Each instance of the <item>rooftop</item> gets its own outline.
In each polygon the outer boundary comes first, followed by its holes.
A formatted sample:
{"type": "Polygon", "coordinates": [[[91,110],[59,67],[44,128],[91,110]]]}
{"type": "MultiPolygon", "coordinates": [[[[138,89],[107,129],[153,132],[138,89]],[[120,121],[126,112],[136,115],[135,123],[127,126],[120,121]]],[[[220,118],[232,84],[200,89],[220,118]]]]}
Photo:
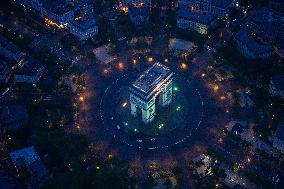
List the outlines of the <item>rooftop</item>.
{"type": "Polygon", "coordinates": [[[204,24],[207,24],[205,25],[212,23],[216,18],[216,17],[209,13],[208,14],[204,14],[193,12],[186,8],[183,7],[179,9],[177,13],[177,17],[180,18],[188,19],[190,20],[204,24]]]}
{"type": "Polygon", "coordinates": [[[150,9],[149,8],[148,6],[135,7],[134,5],[130,5],[129,8],[129,14],[132,14],[130,15],[134,17],[139,16],[148,16],[149,14],[150,9]]]}
{"type": "Polygon", "coordinates": [[[193,43],[189,41],[184,40],[175,38],[170,38],[169,41],[169,48],[176,48],[182,50],[188,51],[196,47],[197,46],[193,43]]]}
{"type": "Polygon", "coordinates": [[[212,5],[218,7],[218,8],[222,8],[222,9],[226,8],[232,4],[233,2],[233,0],[213,0],[212,3],[212,5]]]}
{"type": "Polygon", "coordinates": [[[41,69],[43,66],[37,61],[30,58],[26,58],[23,66],[17,69],[16,71],[16,75],[36,75],[38,73],[39,69],[41,69]]]}
{"type": "Polygon", "coordinates": [[[8,70],[9,72],[11,68],[4,62],[2,61],[0,61],[0,75],[4,75],[7,74],[8,70]]]}
{"type": "Polygon", "coordinates": [[[106,64],[108,64],[116,60],[117,58],[111,54],[111,49],[110,45],[106,46],[108,45],[104,45],[102,46],[101,46],[93,50],[93,52],[98,60],[103,63],[106,64]]]}
{"type": "Polygon", "coordinates": [[[7,169],[5,169],[4,165],[0,163],[0,179],[1,189],[15,189],[16,182],[13,178],[9,173],[7,169]]]}
{"type": "Polygon", "coordinates": [[[35,149],[34,150],[34,146],[30,146],[30,147],[25,148],[11,152],[10,155],[12,162],[14,163],[19,159],[24,159],[26,164],[29,165],[30,165],[38,160],[40,160],[40,158],[35,149]]]}
{"type": "Polygon", "coordinates": [[[155,64],[145,71],[132,85],[135,88],[144,93],[149,93],[151,90],[152,89],[161,82],[169,75],[172,73],[169,68],[159,63],[155,63],[155,64]]]}
{"type": "Polygon", "coordinates": [[[247,30],[243,28],[236,34],[236,40],[240,42],[244,45],[252,52],[256,55],[259,55],[265,53],[274,51],[273,50],[273,48],[271,46],[263,44],[256,42],[254,38],[252,36],[247,30]]]}
{"type": "Polygon", "coordinates": [[[272,79],[273,82],[277,90],[284,90],[284,75],[275,75],[277,76],[273,76],[272,79]]]}
{"type": "Polygon", "coordinates": [[[13,43],[4,37],[2,36],[0,36],[0,47],[3,48],[4,48],[10,51],[11,52],[15,53],[19,52],[19,48],[13,43]]]}
{"type": "Polygon", "coordinates": [[[92,16],[93,17],[88,17],[87,19],[79,21],[73,21],[72,24],[74,26],[81,29],[81,30],[85,31],[89,29],[97,26],[96,19],[92,16]]]}
{"type": "Polygon", "coordinates": [[[284,122],[281,122],[277,128],[276,132],[275,133],[275,137],[279,138],[279,139],[284,141],[284,122]]]}
{"type": "Polygon", "coordinates": [[[28,114],[26,108],[23,106],[11,105],[13,106],[7,106],[3,107],[3,110],[1,114],[2,120],[3,118],[4,125],[16,124],[18,122],[20,123],[19,126],[24,123],[27,119],[28,118],[28,114]]]}
{"type": "Polygon", "coordinates": [[[67,3],[69,2],[65,0],[42,0],[43,2],[43,7],[49,11],[55,14],[61,15],[66,13],[70,11],[74,8],[71,3],[67,3]]]}

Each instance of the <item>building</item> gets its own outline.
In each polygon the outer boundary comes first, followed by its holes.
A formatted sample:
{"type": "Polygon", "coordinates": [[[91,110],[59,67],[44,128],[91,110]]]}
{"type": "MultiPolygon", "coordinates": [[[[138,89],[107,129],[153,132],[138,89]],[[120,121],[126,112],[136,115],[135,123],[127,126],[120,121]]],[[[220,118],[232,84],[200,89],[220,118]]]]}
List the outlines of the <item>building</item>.
{"type": "Polygon", "coordinates": [[[184,53],[190,54],[194,52],[196,50],[197,46],[193,43],[189,41],[184,40],[175,38],[170,38],[168,47],[171,54],[175,56],[179,56],[184,53]]]}
{"type": "Polygon", "coordinates": [[[207,34],[208,32],[208,28],[214,25],[215,22],[217,18],[224,17],[228,12],[232,6],[234,1],[230,0],[180,0],[176,3],[179,9],[176,16],[177,22],[177,27],[187,30],[192,30],[196,31],[201,34],[207,34]]]}
{"type": "Polygon", "coordinates": [[[213,0],[211,6],[210,12],[214,15],[220,18],[221,17],[223,17],[227,16],[228,13],[231,8],[232,8],[233,4],[233,0],[213,0]]]}
{"type": "Polygon", "coordinates": [[[284,13],[284,4],[283,0],[269,0],[269,8],[273,9],[275,11],[282,13],[284,13]]]}
{"type": "Polygon", "coordinates": [[[273,143],[273,147],[274,147],[279,150],[283,152],[284,154],[284,122],[280,123],[276,130],[273,143]]]}
{"type": "Polygon", "coordinates": [[[262,43],[253,38],[254,33],[250,33],[245,29],[243,28],[236,34],[235,39],[237,46],[240,52],[245,58],[250,59],[266,59],[270,57],[274,54],[274,50],[271,45],[265,44],[262,43]]]}
{"type": "Polygon", "coordinates": [[[246,30],[253,35],[253,36],[258,42],[263,44],[267,46],[271,46],[279,57],[279,58],[283,60],[284,54],[283,38],[284,34],[284,14],[281,13],[274,10],[275,9],[270,9],[266,7],[262,7],[253,12],[253,13],[249,18],[246,24],[246,30]]]}
{"type": "Polygon", "coordinates": [[[230,9],[233,5],[234,0],[178,0],[177,3],[177,5],[179,8],[184,7],[191,10],[191,11],[196,12],[203,14],[205,14],[209,13],[219,17],[224,17],[228,13],[230,9]]]}
{"type": "Polygon", "coordinates": [[[270,43],[274,43],[279,40],[277,39],[283,38],[284,30],[284,17],[283,15],[265,7],[256,10],[251,16],[246,24],[250,32],[254,33],[261,41],[268,44],[270,43]]]}
{"type": "Polygon", "coordinates": [[[94,15],[94,5],[93,1],[89,0],[82,0],[81,2],[80,0],[76,6],[74,13],[75,18],[71,21],[70,29],[70,33],[71,33],[79,38],[83,40],[85,40],[94,36],[98,34],[98,27],[95,16],[94,15]]]}
{"type": "Polygon", "coordinates": [[[201,177],[204,177],[208,175],[212,175],[212,173],[213,159],[208,155],[200,154],[200,155],[196,157],[193,159],[194,169],[195,169],[197,174],[201,177]]]}
{"type": "Polygon", "coordinates": [[[29,10],[30,11],[35,13],[39,13],[43,11],[42,10],[43,0],[13,0],[25,9],[29,10]]]}
{"type": "Polygon", "coordinates": [[[32,188],[36,189],[39,188],[47,181],[51,178],[51,174],[50,172],[45,166],[42,162],[34,147],[32,146],[30,147],[29,147],[14,151],[10,153],[10,157],[20,177],[24,178],[24,182],[27,186],[27,188],[32,188]]]}
{"type": "Polygon", "coordinates": [[[122,4],[127,5],[131,5],[131,4],[135,6],[139,6],[144,5],[150,7],[152,4],[152,0],[122,0],[122,4]]]}
{"type": "Polygon", "coordinates": [[[154,120],[156,109],[156,103],[157,97],[160,106],[166,106],[170,104],[172,100],[172,84],[173,74],[169,68],[159,63],[156,63],[148,69],[131,85],[130,89],[130,95],[131,113],[134,117],[141,116],[144,123],[148,123],[154,120]]]}
{"type": "Polygon", "coordinates": [[[81,0],[77,2],[75,9],[75,19],[78,16],[86,15],[90,15],[94,13],[94,1],[92,0],[81,0]]]}
{"type": "Polygon", "coordinates": [[[108,45],[104,45],[102,46],[101,46],[93,50],[93,52],[95,55],[96,59],[98,59],[100,63],[104,64],[106,64],[104,65],[109,64],[117,60],[117,57],[113,56],[111,53],[112,48],[111,47],[110,45],[106,46],[108,45]]]}
{"type": "Polygon", "coordinates": [[[24,55],[24,53],[13,43],[9,41],[9,40],[2,36],[0,36],[0,55],[10,60],[18,62],[24,55]]]}
{"type": "Polygon", "coordinates": [[[284,98],[284,75],[279,75],[272,77],[272,79],[270,81],[269,86],[270,94],[273,96],[278,96],[282,98],[283,100],[284,98]]]}
{"type": "Polygon", "coordinates": [[[16,183],[16,181],[5,167],[3,162],[1,162],[0,165],[0,189],[15,189],[17,188],[16,183]]]}
{"type": "Polygon", "coordinates": [[[49,24],[56,27],[61,28],[65,28],[69,27],[71,21],[74,20],[74,5],[67,1],[63,0],[52,0],[54,1],[45,0],[43,4],[41,15],[41,17],[45,18],[46,25],[47,24],[49,24]]]}
{"type": "Polygon", "coordinates": [[[16,2],[25,8],[27,8],[31,11],[36,13],[43,18],[44,18],[44,22],[47,26],[52,27],[59,29],[65,29],[70,28],[70,32],[79,38],[84,40],[94,36],[98,33],[98,27],[95,20],[94,15],[94,2],[91,0],[79,0],[81,1],[63,0],[14,0],[16,2]]]}
{"type": "Polygon", "coordinates": [[[15,82],[22,83],[29,83],[34,84],[38,82],[44,72],[45,68],[40,64],[36,61],[32,59],[28,58],[27,57],[21,66],[22,67],[17,68],[14,75],[15,82]]]}
{"type": "Polygon", "coordinates": [[[18,106],[15,105],[11,106],[4,106],[1,113],[1,119],[2,125],[5,130],[10,130],[17,129],[21,127],[25,124],[26,124],[28,120],[28,116],[27,109],[23,106],[18,106]]]}
{"type": "Polygon", "coordinates": [[[180,9],[177,13],[177,27],[178,27],[185,30],[192,30],[196,31],[201,34],[207,34],[208,32],[209,27],[210,27],[214,24],[216,20],[214,16],[209,14],[201,14],[190,12],[186,10],[182,9],[180,9]]]}
{"type": "Polygon", "coordinates": [[[7,83],[9,79],[10,79],[12,74],[10,66],[5,62],[4,61],[0,61],[0,83],[7,83]]]}
{"type": "Polygon", "coordinates": [[[275,52],[281,60],[284,60],[284,38],[279,38],[279,40],[277,40],[273,46],[274,50],[275,50],[275,52]]]}
{"type": "Polygon", "coordinates": [[[85,40],[94,36],[98,34],[98,26],[94,17],[90,17],[83,19],[79,20],[75,20],[71,23],[70,32],[71,33],[79,38],[83,40],[85,40]]]}
{"type": "Polygon", "coordinates": [[[176,18],[177,20],[177,27],[186,30],[192,30],[196,31],[201,34],[207,34],[208,32],[209,27],[213,26],[216,20],[216,18],[214,15],[210,14],[202,14],[195,12],[191,11],[185,7],[184,8],[180,8],[177,12],[176,18]]]}
{"type": "Polygon", "coordinates": [[[128,14],[132,23],[137,26],[141,26],[146,25],[149,23],[149,19],[150,9],[149,7],[145,5],[139,6],[129,5],[128,10],[129,10],[128,14]]]}

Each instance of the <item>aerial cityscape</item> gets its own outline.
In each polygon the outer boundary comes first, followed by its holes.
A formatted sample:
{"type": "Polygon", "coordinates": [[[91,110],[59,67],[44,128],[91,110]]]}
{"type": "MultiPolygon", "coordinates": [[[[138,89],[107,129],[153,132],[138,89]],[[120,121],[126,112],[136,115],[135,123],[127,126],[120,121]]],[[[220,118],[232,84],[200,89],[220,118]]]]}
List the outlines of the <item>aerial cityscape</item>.
{"type": "Polygon", "coordinates": [[[0,189],[219,189],[284,189],[284,0],[0,0],[0,189]]]}

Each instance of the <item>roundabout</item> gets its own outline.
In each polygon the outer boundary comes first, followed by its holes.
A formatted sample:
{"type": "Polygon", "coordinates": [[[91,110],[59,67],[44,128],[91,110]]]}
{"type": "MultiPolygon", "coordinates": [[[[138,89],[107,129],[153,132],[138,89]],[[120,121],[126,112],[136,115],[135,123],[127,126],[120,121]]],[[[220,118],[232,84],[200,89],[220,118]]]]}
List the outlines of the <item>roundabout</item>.
{"type": "Polygon", "coordinates": [[[139,72],[132,72],[122,76],[116,80],[109,86],[105,90],[100,102],[100,118],[105,131],[115,139],[132,148],[153,150],[156,149],[168,148],[188,140],[198,129],[202,123],[204,115],[204,102],[199,90],[192,81],[196,78],[190,81],[180,74],[174,73],[172,84],[172,103],[164,107],[157,108],[154,120],[149,123],[145,123],[138,117],[131,116],[131,109],[129,99],[130,94],[129,87],[134,80],[139,76],[139,72]]]}

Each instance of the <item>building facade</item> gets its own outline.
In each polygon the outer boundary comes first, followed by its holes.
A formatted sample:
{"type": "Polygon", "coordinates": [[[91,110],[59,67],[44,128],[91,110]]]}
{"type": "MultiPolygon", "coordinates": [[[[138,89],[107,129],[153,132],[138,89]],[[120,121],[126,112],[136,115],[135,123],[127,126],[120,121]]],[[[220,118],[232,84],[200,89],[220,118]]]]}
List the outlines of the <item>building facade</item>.
{"type": "Polygon", "coordinates": [[[42,11],[42,7],[43,1],[41,0],[13,0],[25,9],[29,9],[27,10],[31,11],[35,13],[38,13],[42,11]]]}
{"type": "Polygon", "coordinates": [[[170,104],[172,100],[172,84],[173,74],[169,68],[159,63],[156,63],[148,69],[131,85],[130,90],[130,95],[131,113],[134,117],[138,117],[140,110],[142,119],[143,123],[149,123],[154,120],[156,112],[156,100],[158,100],[159,105],[164,107],[170,104]]]}
{"type": "Polygon", "coordinates": [[[186,30],[192,30],[196,31],[201,34],[207,34],[210,26],[214,25],[215,21],[216,20],[214,16],[210,14],[201,14],[189,11],[182,9],[180,10],[179,10],[176,17],[177,17],[177,27],[186,30]]]}
{"type": "Polygon", "coordinates": [[[25,60],[23,66],[16,69],[14,76],[15,82],[22,83],[29,83],[34,84],[38,82],[42,76],[45,70],[44,66],[33,60],[29,58],[25,60]]]}
{"type": "Polygon", "coordinates": [[[284,153],[284,123],[282,123],[284,122],[280,123],[275,133],[273,144],[273,148],[274,147],[279,150],[283,153],[284,153]]]}
{"type": "Polygon", "coordinates": [[[9,65],[5,63],[7,62],[1,61],[0,62],[0,83],[7,83],[9,80],[12,74],[12,70],[11,70],[10,66],[7,66],[9,65]]]}
{"type": "Polygon", "coordinates": [[[70,33],[76,36],[82,40],[85,40],[94,36],[98,34],[98,27],[95,18],[93,17],[91,18],[89,17],[84,20],[74,20],[71,24],[70,29],[70,33]]]}
{"type": "Polygon", "coordinates": [[[130,5],[129,8],[129,16],[131,21],[134,25],[139,26],[147,25],[149,22],[149,17],[150,11],[149,7],[145,5],[139,7],[133,6],[135,5],[130,5]]]}
{"type": "Polygon", "coordinates": [[[180,0],[176,2],[179,9],[176,16],[177,22],[177,27],[178,27],[185,30],[192,30],[196,31],[201,34],[207,34],[208,32],[208,28],[214,25],[215,22],[217,18],[222,17],[226,15],[233,4],[233,0],[180,0]]]}
{"type": "Polygon", "coordinates": [[[242,28],[237,34],[236,33],[235,40],[237,44],[237,47],[239,51],[245,58],[250,59],[266,59],[270,57],[274,54],[274,49],[269,45],[256,42],[251,33],[249,33],[246,29],[242,28]]]}
{"type": "Polygon", "coordinates": [[[10,60],[18,62],[24,55],[24,53],[13,43],[4,37],[2,36],[0,36],[0,55],[1,55],[6,58],[10,60]]]}
{"type": "Polygon", "coordinates": [[[46,25],[50,27],[61,29],[69,29],[72,34],[84,40],[94,36],[98,33],[98,28],[95,17],[94,12],[94,2],[91,0],[82,0],[78,1],[64,0],[51,0],[53,1],[45,0],[15,0],[16,3],[29,10],[36,13],[43,18],[46,25]]]}
{"type": "Polygon", "coordinates": [[[283,100],[284,98],[284,75],[279,75],[272,77],[272,79],[270,81],[269,86],[270,94],[273,96],[278,96],[282,98],[283,100]]]}

